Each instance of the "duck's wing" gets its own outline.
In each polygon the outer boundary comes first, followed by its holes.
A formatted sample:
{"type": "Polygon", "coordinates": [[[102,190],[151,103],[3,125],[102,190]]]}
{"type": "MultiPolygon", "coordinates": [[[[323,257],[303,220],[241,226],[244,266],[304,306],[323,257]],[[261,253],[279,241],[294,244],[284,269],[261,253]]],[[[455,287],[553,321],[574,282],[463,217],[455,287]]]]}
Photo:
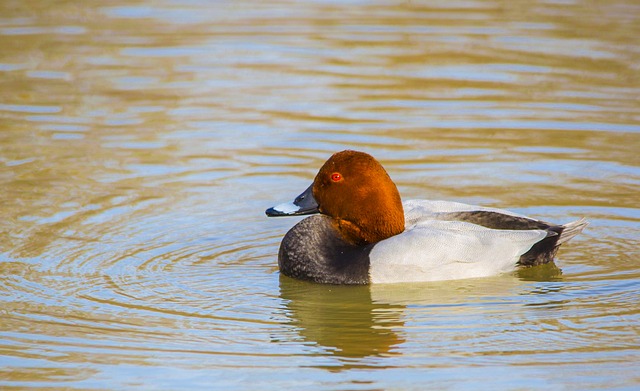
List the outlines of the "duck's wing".
{"type": "Polygon", "coordinates": [[[517,265],[534,265],[551,261],[559,245],[582,230],[586,224],[580,222],[572,223],[565,226],[548,223],[506,210],[446,201],[410,200],[404,202],[406,229],[403,233],[377,243],[370,254],[371,264],[371,280],[375,282],[426,281],[455,279],[490,276],[514,270],[517,265]]]}
{"type": "Polygon", "coordinates": [[[535,219],[506,210],[446,201],[411,200],[404,203],[406,225],[407,229],[413,225],[419,224],[424,221],[434,220],[467,222],[480,226],[496,230],[543,230],[548,232],[548,236],[559,235],[565,227],[535,219]]]}
{"type": "Polygon", "coordinates": [[[520,257],[534,245],[550,235],[557,235],[540,229],[528,230],[516,230],[494,229],[464,221],[455,221],[422,219],[400,234],[376,243],[370,254],[370,277],[372,282],[383,282],[430,281],[482,277],[494,275],[514,270],[520,257]]]}
{"type": "Polygon", "coordinates": [[[547,237],[532,246],[530,250],[523,254],[518,261],[518,265],[527,266],[532,266],[551,262],[557,253],[559,246],[577,235],[589,224],[584,218],[564,225],[550,223],[505,210],[501,209],[484,207],[448,201],[412,200],[404,203],[407,229],[411,226],[426,220],[461,221],[496,230],[543,230],[547,232],[547,237]]]}
{"type": "Polygon", "coordinates": [[[421,220],[429,219],[459,221],[465,221],[495,229],[510,229],[509,225],[518,225],[521,227],[512,229],[536,229],[541,223],[549,225],[540,221],[507,210],[473,205],[456,202],[435,200],[408,200],[403,203],[405,214],[405,218],[408,226],[421,220]],[[523,228],[528,225],[532,228],[523,228]]]}

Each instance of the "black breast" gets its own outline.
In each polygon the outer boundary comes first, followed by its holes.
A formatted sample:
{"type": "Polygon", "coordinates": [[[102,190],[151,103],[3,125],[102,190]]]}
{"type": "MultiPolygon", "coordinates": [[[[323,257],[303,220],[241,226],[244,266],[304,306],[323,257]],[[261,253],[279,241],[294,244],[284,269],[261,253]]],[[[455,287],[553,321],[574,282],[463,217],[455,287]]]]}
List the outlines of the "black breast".
{"type": "Polygon", "coordinates": [[[318,283],[339,284],[369,284],[369,254],[373,245],[357,246],[344,242],[340,235],[332,226],[329,217],[321,215],[314,215],[299,222],[284,237],[279,250],[278,262],[281,273],[292,278],[311,281],[318,283]]]}

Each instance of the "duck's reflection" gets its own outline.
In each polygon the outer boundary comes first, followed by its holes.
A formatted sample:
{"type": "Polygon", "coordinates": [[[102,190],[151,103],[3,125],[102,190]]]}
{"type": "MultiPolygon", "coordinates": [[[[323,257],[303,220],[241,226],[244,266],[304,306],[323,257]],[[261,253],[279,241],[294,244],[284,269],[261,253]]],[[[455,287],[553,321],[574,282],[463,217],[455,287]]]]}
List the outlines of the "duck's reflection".
{"type": "Polygon", "coordinates": [[[400,317],[404,306],[373,303],[369,286],[340,286],[308,283],[281,276],[280,281],[281,296],[286,302],[287,314],[300,336],[307,342],[319,345],[327,351],[341,358],[350,359],[393,354],[393,347],[405,341],[395,332],[404,325],[400,317]]]}
{"type": "Polygon", "coordinates": [[[516,270],[516,276],[522,280],[527,281],[547,282],[552,281],[558,281],[562,280],[562,270],[553,262],[548,263],[534,267],[525,268],[521,268],[516,270]]]}
{"type": "MultiPolygon", "coordinates": [[[[485,316],[488,306],[498,311],[507,311],[501,305],[509,306],[508,311],[512,312],[518,309],[512,303],[522,303],[522,309],[539,302],[539,296],[535,300],[526,298],[546,287],[548,282],[561,280],[561,271],[554,265],[521,270],[511,275],[503,275],[485,278],[425,283],[383,284],[364,286],[347,286],[315,284],[280,276],[280,295],[285,304],[285,313],[294,327],[296,339],[300,338],[309,344],[322,348],[324,352],[340,359],[342,367],[331,366],[331,370],[366,366],[369,361],[363,359],[369,357],[385,357],[401,354],[400,344],[404,343],[406,333],[404,321],[409,313],[419,313],[420,318],[447,319],[454,317],[485,316]]],[[[374,360],[373,365],[380,366],[380,362],[374,360]]]]}

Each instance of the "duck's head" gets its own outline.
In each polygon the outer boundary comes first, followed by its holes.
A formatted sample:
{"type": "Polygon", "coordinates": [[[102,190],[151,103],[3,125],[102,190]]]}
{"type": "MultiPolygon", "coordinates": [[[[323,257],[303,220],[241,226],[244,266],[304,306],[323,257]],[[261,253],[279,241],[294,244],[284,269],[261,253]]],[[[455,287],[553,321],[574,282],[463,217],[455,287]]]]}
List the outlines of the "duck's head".
{"type": "Polygon", "coordinates": [[[374,243],[400,233],[404,230],[404,213],[400,196],[396,186],[380,163],[370,155],[362,152],[347,150],[333,154],[322,166],[310,187],[301,194],[291,203],[281,204],[265,211],[268,216],[284,216],[320,213],[331,217],[333,225],[347,241],[356,244],[374,243]]]}

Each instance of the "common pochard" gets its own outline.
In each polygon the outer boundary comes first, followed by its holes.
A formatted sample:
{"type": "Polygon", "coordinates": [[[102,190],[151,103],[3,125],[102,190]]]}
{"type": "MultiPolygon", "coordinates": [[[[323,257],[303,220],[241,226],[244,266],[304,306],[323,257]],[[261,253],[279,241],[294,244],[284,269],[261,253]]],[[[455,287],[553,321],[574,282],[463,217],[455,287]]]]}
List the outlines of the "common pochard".
{"type": "Polygon", "coordinates": [[[370,155],[362,152],[348,150],[336,153],[328,159],[318,172],[311,186],[291,203],[282,204],[266,210],[267,216],[283,216],[317,214],[300,221],[284,237],[279,248],[278,261],[281,273],[290,277],[319,283],[342,284],[393,283],[459,279],[489,276],[512,271],[517,267],[534,266],[552,261],[560,245],[579,234],[589,223],[584,219],[562,225],[548,223],[504,210],[446,201],[416,200],[402,201],[396,186],[380,163],[370,155]]]}

